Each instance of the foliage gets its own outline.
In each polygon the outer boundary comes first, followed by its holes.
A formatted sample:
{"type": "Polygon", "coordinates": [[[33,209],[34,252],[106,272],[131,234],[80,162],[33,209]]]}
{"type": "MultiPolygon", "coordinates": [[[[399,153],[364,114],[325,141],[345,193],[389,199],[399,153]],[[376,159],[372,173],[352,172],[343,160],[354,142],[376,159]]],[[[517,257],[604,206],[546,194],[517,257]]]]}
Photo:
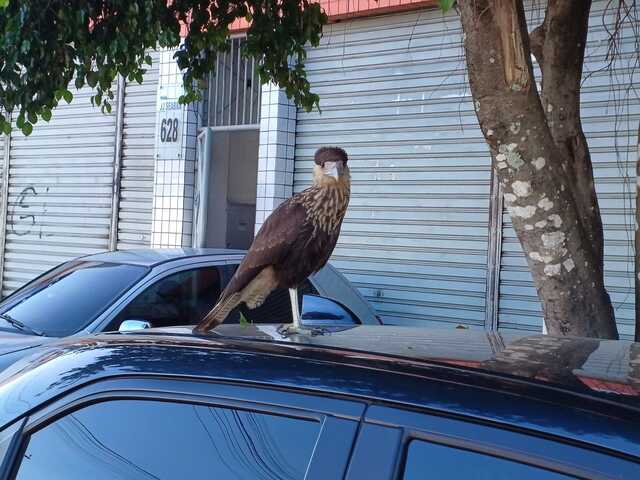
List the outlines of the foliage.
{"type": "Polygon", "coordinates": [[[452,8],[456,0],[438,0],[438,5],[443,12],[446,12],[452,8]]]}
{"type": "Polygon", "coordinates": [[[244,314],[240,311],[239,314],[239,322],[240,326],[244,328],[245,327],[249,326],[249,325],[254,322],[248,320],[244,314]]]}
{"type": "Polygon", "coordinates": [[[327,17],[318,4],[305,0],[119,0],[80,0],[73,2],[62,0],[0,0],[0,132],[10,132],[10,124],[6,112],[19,111],[16,124],[27,136],[39,118],[49,121],[53,110],[62,99],[68,103],[74,99],[68,85],[73,81],[77,89],[87,85],[95,89],[91,101],[110,113],[114,81],[119,74],[131,81],[142,82],[145,70],[152,62],[146,51],[151,48],[179,48],[175,57],[183,73],[185,92],[180,101],[185,104],[199,99],[199,92],[210,72],[214,71],[217,53],[228,50],[229,26],[237,19],[245,19],[250,22],[243,54],[260,60],[259,71],[262,82],[273,80],[298,104],[309,110],[318,105],[319,97],[311,92],[304,67],[306,56],[304,45],[308,42],[315,46],[319,43],[322,27],[327,21],[327,17]],[[181,27],[187,31],[181,44],[181,27]]]}

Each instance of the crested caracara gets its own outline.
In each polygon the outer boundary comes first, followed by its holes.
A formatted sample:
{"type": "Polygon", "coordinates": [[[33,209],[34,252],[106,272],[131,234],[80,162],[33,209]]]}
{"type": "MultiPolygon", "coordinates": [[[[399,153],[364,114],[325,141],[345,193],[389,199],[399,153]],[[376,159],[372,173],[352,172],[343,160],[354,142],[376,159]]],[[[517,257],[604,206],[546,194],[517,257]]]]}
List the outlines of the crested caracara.
{"type": "Polygon", "coordinates": [[[205,332],[222,323],[232,310],[243,302],[250,309],[260,306],[273,290],[279,288],[289,288],[291,299],[294,327],[300,327],[300,315],[298,307],[297,288],[307,277],[324,266],[332,253],[337,241],[350,196],[350,178],[347,154],[343,149],[335,147],[323,147],[316,151],[314,158],[315,163],[313,185],[280,204],[264,222],[242,262],[212,310],[208,313],[195,330],[205,332]]]}

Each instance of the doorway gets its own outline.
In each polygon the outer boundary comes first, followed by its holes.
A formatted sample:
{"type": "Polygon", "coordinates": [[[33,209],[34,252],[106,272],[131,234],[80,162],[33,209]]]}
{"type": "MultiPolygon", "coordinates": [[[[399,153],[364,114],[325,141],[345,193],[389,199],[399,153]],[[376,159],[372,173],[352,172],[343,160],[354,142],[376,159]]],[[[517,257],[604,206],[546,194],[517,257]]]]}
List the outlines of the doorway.
{"type": "Polygon", "coordinates": [[[249,129],[219,130],[206,128],[199,138],[200,142],[195,198],[194,239],[194,246],[199,247],[241,249],[248,249],[254,237],[259,141],[259,130],[254,128],[249,129]]]}

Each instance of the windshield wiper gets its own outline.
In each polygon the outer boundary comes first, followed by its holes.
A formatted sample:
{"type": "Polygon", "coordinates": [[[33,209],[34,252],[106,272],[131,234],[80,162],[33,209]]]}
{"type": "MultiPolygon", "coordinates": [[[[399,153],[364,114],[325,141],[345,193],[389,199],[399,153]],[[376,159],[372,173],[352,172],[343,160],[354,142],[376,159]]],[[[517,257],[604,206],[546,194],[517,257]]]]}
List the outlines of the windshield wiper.
{"type": "Polygon", "coordinates": [[[42,332],[32,328],[26,325],[20,321],[5,313],[0,314],[0,318],[1,318],[19,330],[28,332],[34,335],[40,336],[44,336],[46,335],[42,332]]]}

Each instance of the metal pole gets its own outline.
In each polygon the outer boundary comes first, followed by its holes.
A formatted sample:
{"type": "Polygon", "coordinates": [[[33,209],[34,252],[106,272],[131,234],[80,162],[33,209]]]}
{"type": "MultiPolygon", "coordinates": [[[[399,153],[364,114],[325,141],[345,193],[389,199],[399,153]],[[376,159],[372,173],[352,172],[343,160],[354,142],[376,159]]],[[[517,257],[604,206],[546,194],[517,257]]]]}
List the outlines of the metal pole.
{"type": "Polygon", "coordinates": [[[226,64],[227,52],[224,52],[222,64],[222,83],[221,87],[222,93],[221,98],[221,115],[220,119],[221,119],[220,125],[224,125],[224,119],[225,99],[226,95],[225,92],[226,68],[226,64]]]}
{"type": "Polygon", "coordinates": [[[240,67],[241,63],[240,46],[240,39],[238,39],[237,44],[238,44],[237,53],[237,60],[236,83],[236,96],[235,115],[234,124],[240,124],[238,117],[239,110],[240,88],[240,67]]]}
{"type": "Polygon", "coordinates": [[[122,148],[124,115],[124,102],[126,83],[124,77],[120,75],[118,78],[117,87],[116,126],[116,137],[114,153],[114,165],[112,195],[112,211],[109,238],[109,251],[117,250],[120,197],[121,189],[122,157],[122,148]]]}
{"type": "Polygon", "coordinates": [[[498,331],[499,295],[500,270],[502,247],[502,233],[503,195],[501,186],[496,175],[495,170],[492,165],[491,170],[491,181],[489,205],[488,250],[487,258],[486,303],[485,329],[492,331],[498,331]]]}
{"type": "Polygon", "coordinates": [[[243,94],[242,118],[242,124],[246,124],[246,115],[247,105],[246,98],[247,76],[247,71],[248,61],[245,59],[243,62],[244,77],[243,82],[242,88],[243,94]]]}
{"type": "Polygon", "coordinates": [[[231,125],[232,99],[231,101],[233,90],[233,55],[234,47],[233,49],[234,43],[231,39],[231,47],[229,57],[229,89],[228,106],[227,125],[231,125]]]}
{"type": "Polygon", "coordinates": [[[259,78],[259,75],[256,75],[257,81],[257,91],[256,114],[256,118],[255,120],[258,124],[260,121],[261,98],[262,96],[262,85],[259,78]]]}
{"type": "Polygon", "coordinates": [[[217,125],[218,101],[218,91],[219,83],[218,78],[220,71],[220,56],[217,52],[216,57],[216,68],[214,73],[215,75],[214,82],[215,80],[215,95],[214,99],[215,105],[215,109],[213,113],[214,117],[213,116],[213,121],[209,123],[212,127],[217,125]]]}
{"type": "Polygon", "coordinates": [[[204,121],[198,126],[202,127],[211,125],[211,121],[213,104],[213,93],[214,91],[213,86],[213,82],[215,79],[215,72],[209,73],[207,88],[207,92],[206,109],[207,113],[206,124],[204,121]]]}
{"type": "Polygon", "coordinates": [[[251,61],[251,79],[252,85],[251,83],[250,105],[250,116],[249,123],[254,123],[255,121],[253,115],[254,96],[255,82],[254,59],[252,56],[251,61]]]}
{"type": "Polygon", "coordinates": [[[8,207],[9,174],[10,162],[11,138],[11,134],[5,136],[4,143],[4,159],[2,169],[2,185],[0,193],[1,197],[0,204],[0,227],[3,230],[0,235],[0,298],[4,295],[2,295],[5,260],[5,250],[7,229],[8,207]]]}

